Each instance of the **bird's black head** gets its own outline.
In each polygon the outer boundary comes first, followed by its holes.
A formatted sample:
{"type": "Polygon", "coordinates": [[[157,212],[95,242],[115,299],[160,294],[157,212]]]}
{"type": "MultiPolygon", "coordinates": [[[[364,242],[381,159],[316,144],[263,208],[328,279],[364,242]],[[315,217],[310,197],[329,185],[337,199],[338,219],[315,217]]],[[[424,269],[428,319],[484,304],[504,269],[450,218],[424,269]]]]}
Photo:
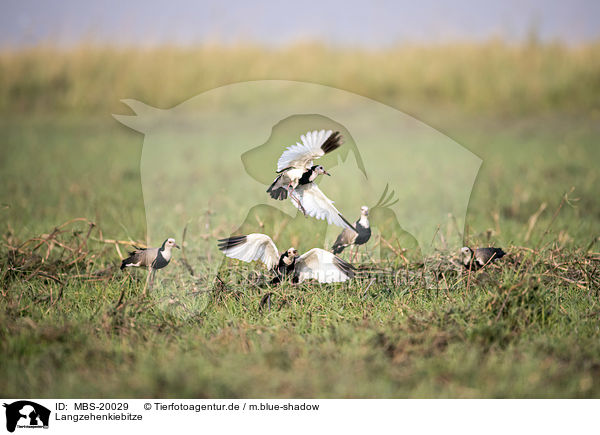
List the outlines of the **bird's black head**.
{"type": "Polygon", "coordinates": [[[329,176],[332,174],[330,174],[326,171],[322,165],[314,165],[309,169],[313,172],[319,175],[322,174],[324,174],[329,176]]]}
{"type": "Polygon", "coordinates": [[[296,258],[298,255],[298,251],[294,248],[292,247],[283,253],[280,258],[280,262],[282,262],[286,265],[288,266],[294,263],[296,258]]]}

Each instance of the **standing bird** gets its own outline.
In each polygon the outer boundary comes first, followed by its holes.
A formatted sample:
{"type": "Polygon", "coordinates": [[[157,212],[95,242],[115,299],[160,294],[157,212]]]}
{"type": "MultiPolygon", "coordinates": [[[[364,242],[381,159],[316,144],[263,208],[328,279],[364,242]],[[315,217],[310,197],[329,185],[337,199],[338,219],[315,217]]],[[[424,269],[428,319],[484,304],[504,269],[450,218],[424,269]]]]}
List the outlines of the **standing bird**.
{"type": "Polygon", "coordinates": [[[275,277],[271,283],[277,284],[287,277],[291,277],[293,283],[300,283],[308,279],[315,279],[321,283],[343,282],[354,277],[354,267],[330,252],[317,248],[312,249],[302,255],[298,255],[298,251],[293,247],[279,254],[276,245],[270,237],[264,234],[253,233],[248,235],[236,236],[218,240],[218,248],[228,257],[248,262],[258,260],[265,264],[267,268],[275,273],[275,277]]]}
{"type": "Polygon", "coordinates": [[[148,284],[150,283],[150,288],[152,287],[156,270],[166,267],[169,263],[171,259],[173,247],[180,249],[173,238],[169,238],[165,240],[160,248],[137,248],[129,253],[129,257],[122,261],[120,269],[122,270],[128,267],[147,267],[149,271],[148,278],[144,287],[143,294],[144,296],[148,288],[148,284]]]}
{"type": "Polygon", "coordinates": [[[371,238],[371,231],[368,217],[369,213],[369,208],[366,206],[362,206],[360,218],[355,223],[354,227],[356,231],[345,229],[339,234],[332,248],[332,252],[335,254],[339,254],[347,247],[351,245],[357,245],[357,246],[365,244],[371,238]]]}
{"type": "Polygon", "coordinates": [[[477,270],[488,264],[496,261],[507,254],[500,248],[489,247],[485,248],[477,248],[473,251],[470,247],[463,247],[461,250],[462,263],[465,268],[471,270],[477,270]]]}
{"type": "Polygon", "coordinates": [[[293,203],[303,214],[319,219],[327,220],[329,224],[333,224],[344,228],[353,229],[352,225],[346,220],[336,208],[331,200],[327,198],[314,182],[320,174],[331,176],[321,165],[314,165],[313,161],[338,148],[342,145],[343,139],[338,131],[334,132],[330,130],[311,131],[301,136],[301,142],[287,148],[282,154],[277,163],[277,176],[267,191],[273,199],[284,200],[289,196],[293,203]]]}

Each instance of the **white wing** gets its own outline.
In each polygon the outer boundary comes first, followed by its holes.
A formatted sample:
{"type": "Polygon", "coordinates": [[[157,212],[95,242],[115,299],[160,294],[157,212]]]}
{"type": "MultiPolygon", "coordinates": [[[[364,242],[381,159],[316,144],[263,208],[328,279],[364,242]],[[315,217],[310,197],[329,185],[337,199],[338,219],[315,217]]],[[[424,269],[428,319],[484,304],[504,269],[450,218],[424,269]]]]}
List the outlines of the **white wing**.
{"type": "Polygon", "coordinates": [[[228,257],[241,260],[247,262],[258,260],[264,263],[268,269],[272,269],[278,264],[279,258],[277,247],[269,236],[262,234],[254,233],[244,236],[235,236],[228,238],[219,240],[219,249],[228,257]]]}
{"type": "Polygon", "coordinates": [[[277,172],[290,167],[295,167],[310,168],[314,159],[321,157],[326,153],[332,151],[341,145],[341,137],[338,131],[332,134],[331,130],[310,131],[301,136],[301,141],[287,148],[280,157],[277,164],[277,172]],[[332,140],[323,149],[322,147],[330,136],[332,140]]]}
{"type": "Polygon", "coordinates": [[[295,267],[295,274],[299,282],[309,279],[315,279],[322,283],[342,282],[354,277],[354,268],[348,263],[342,260],[330,252],[318,248],[314,248],[305,253],[296,260],[295,267]]]}
{"type": "MultiPolygon", "coordinates": [[[[346,220],[336,208],[331,200],[324,195],[317,185],[313,183],[299,186],[293,191],[295,196],[300,202],[304,208],[307,215],[322,220],[327,220],[328,223],[355,231],[354,227],[346,220]]],[[[298,204],[292,198],[291,202],[297,208],[299,208],[298,204]]]]}

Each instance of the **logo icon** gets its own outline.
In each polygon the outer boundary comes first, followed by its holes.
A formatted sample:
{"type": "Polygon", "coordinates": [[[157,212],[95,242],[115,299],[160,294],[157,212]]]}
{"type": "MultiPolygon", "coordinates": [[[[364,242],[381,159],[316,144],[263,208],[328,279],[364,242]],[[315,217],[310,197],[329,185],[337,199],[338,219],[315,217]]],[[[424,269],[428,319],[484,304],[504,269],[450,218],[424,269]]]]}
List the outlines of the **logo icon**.
{"type": "Polygon", "coordinates": [[[2,404],[6,409],[6,427],[9,432],[14,432],[16,428],[48,428],[51,411],[45,407],[34,402],[25,400],[21,400],[8,404],[2,404]]]}

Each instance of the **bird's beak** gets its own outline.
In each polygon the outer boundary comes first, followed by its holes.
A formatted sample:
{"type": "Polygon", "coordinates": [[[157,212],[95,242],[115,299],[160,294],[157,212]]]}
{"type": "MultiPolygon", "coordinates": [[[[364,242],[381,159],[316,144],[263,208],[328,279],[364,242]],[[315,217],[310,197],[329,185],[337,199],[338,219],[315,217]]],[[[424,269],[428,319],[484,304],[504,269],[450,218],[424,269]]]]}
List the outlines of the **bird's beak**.
{"type": "Polygon", "coordinates": [[[330,176],[332,175],[326,171],[324,171],[324,174],[330,176]]]}
{"type": "Polygon", "coordinates": [[[178,249],[181,249],[179,245],[175,244],[174,247],[178,249]]]}

